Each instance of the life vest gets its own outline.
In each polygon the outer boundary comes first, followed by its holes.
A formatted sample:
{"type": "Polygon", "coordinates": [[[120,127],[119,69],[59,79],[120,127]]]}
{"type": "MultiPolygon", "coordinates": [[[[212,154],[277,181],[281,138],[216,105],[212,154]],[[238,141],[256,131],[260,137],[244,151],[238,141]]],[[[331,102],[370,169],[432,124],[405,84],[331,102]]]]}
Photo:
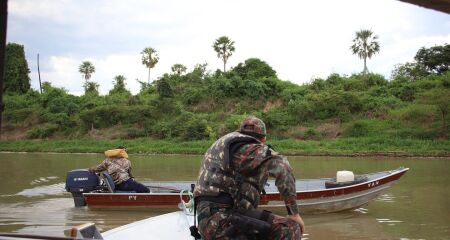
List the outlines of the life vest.
{"type": "Polygon", "coordinates": [[[230,194],[234,201],[235,207],[243,209],[255,209],[259,203],[261,191],[258,186],[249,182],[239,173],[233,169],[232,162],[234,153],[241,147],[246,144],[262,144],[259,140],[253,137],[236,132],[232,132],[218,139],[208,150],[204,156],[197,183],[194,193],[194,197],[201,196],[217,196],[222,192],[230,194]]]}
{"type": "Polygon", "coordinates": [[[128,155],[125,150],[126,149],[112,149],[104,152],[105,156],[109,158],[124,158],[128,159],[128,155]]]}

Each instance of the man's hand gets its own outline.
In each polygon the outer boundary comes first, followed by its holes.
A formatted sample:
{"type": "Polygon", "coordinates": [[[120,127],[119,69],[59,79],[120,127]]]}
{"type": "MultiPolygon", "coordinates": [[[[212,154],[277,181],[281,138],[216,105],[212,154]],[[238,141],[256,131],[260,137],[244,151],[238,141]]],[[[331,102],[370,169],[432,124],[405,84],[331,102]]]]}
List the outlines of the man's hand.
{"type": "Polygon", "coordinates": [[[305,225],[303,220],[299,214],[294,214],[296,215],[288,215],[287,217],[288,219],[296,222],[300,225],[302,234],[304,233],[305,229],[305,225]]]}

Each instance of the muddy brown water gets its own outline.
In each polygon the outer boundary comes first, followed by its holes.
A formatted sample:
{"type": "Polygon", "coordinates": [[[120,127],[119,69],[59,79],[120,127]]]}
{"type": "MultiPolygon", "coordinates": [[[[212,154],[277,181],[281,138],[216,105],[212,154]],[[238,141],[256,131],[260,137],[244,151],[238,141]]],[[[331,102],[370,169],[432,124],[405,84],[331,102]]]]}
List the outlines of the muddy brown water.
{"type": "MultiPolygon", "coordinates": [[[[332,177],[337,170],[351,170],[358,174],[387,170],[402,166],[409,167],[410,171],[403,176],[395,186],[367,205],[355,210],[331,214],[303,215],[307,228],[305,239],[450,239],[450,159],[414,158],[387,158],[363,157],[359,158],[329,157],[290,157],[289,159],[295,171],[296,178],[309,178],[332,177]]],[[[0,232],[30,233],[63,236],[63,231],[73,226],[88,222],[95,222],[102,232],[128,223],[175,210],[160,208],[132,209],[103,209],[75,208],[70,194],[64,191],[66,172],[73,169],[84,168],[97,164],[103,160],[103,156],[99,154],[55,154],[21,153],[0,153],[0,232]]],[[[195,181],[202,156],[182,155],[159,155],[143,156],[131,155],[133,166],[133,172],[138,181],[153,180],[157,181],[180,180],[195,181]]],[[[144,239],[151,239],[151,236],[143,236],[144,239]]]]}

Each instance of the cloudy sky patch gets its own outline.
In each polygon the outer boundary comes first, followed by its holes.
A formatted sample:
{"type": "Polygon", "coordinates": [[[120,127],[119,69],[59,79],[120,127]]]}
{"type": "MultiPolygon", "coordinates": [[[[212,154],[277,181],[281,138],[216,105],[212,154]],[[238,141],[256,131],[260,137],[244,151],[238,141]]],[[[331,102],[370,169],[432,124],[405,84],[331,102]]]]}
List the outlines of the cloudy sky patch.
{"type": "Polygon", "coordinates": [[[234,0],[154,0],[150,1],[138,0],[100,0],[96,1],[82,0],[9,0],[8,41],[23,44],[31,72],[32,86],[37,89],[38,81],[36,55],[40,54],[41,78],[78,95],[83,93],[83,79],[77,69],[82,61],[89,60],[97,67],[92,79],[100,84],[100,92],[104,94],[111,89],[114,76],[121,74],[127,78],[126,85],[134,94],[140,90],[136,79],[146,82],[148,71],[142,63],[140,53],[146,46],[158,50],[160,61],[151,71],[152,81],[169,72],[172,65],[177,63],[184,64],[190,72],[196,64],[207,63],[210,71],[223,68],[223,64],[212,49],[213,41],[224,34],[235,41],[236,50],[227,65],[227,70],[249,58],[255,57],[265,61],[277,71],[279,78],[299,84],[310,82],[313,77],[327,77],[330,73],[349,74],[360,72],[363,67],[362,61],[349,50],[356,31],[369,28],[380,37],[381,52],[368,61],[369,70],[389,77],[395,64],[411,61],[419,48],[450,43],[450,15],[394,0],[357,0],[335,1],[330,0],[304,1],[287,0],[283,1],[253,0],[240,1],[234,0]]]}

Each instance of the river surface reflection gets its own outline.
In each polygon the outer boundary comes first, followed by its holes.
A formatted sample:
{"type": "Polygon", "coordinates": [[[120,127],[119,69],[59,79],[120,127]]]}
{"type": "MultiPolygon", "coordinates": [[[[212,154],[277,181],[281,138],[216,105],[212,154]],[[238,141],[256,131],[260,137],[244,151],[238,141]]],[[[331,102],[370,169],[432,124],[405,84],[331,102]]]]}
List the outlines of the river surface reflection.
{"type": "MultiPolygon", "coordinates": [[[[350,170],[358,174],[394,169],[401,166],[409,167],[410,171],[392,188],[370,204],[356,210],[330,214],[312,215],[305,215],[304,219],[307,225],[306,239],[450,239],[450,164],[450,159],[412,158],[374,158],[360,157],[356,158],[326,157],[294,157],[289,157],[297,179],[304,178],[333,177],[337,170],[350,170]]],[[[66,172],[73,169],[89,167],[103,161],[103,156],[99,154],[66,154],[0,153],[1,174],[0,189],[0,232],[12,232],[42,234],[62,236],[64,230],[76,225],[93,221],[103,231],[138,220],[172,211],[175,209],[150,208],[144,209],[102,209],[74,208],[71,195],[64,190],[66,172]]],[[[153,180],[157,181],[178,180],[195,181],[202,156],[182,155],[157,155],[145,156],[131,155],[134,176],[140,181],[153,180]]]]}

